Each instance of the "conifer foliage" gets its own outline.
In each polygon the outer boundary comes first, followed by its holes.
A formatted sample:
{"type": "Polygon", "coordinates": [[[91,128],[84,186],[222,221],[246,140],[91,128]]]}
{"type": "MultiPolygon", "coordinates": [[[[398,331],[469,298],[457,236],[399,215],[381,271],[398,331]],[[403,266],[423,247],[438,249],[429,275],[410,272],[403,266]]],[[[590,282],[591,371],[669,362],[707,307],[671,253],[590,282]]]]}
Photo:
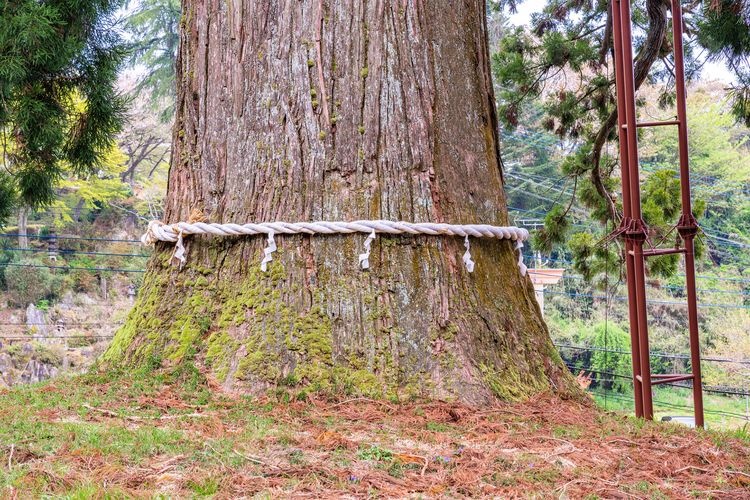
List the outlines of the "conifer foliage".
{"type": "MultiPolygon", "coordinates": [[[[573,193],[569,201],[550,211],[536,239],[537,247],[548,251],[569,239],[571,207],[583,205],[591,218],[612,229],[621,219],[621,203],[616,193],[619,185],[614,80],[612,22],[609,0],[549,0],[542,12],[532,15],[531,27],[520,26],[505,33],[493,58],[499,117],[504,127],[513,131],[531,107],[543,106],[543,127],[560,138],[571,152],[561,164],[562,174],[571,181],[573,193]]],[[[693,0],[682,2],[685,25],[685,62],[688,80],[696,78],[707,61],[721,61],[733,72],[737,80],[731,94],[734,116],[750,125],[750,4],[741,0],[693,0]]],[[[640,0],[632,2],[634,38],[634,72],[636,89],[643,84],[662,85],[663,91],[657,101],[667,110],[674,102],[674,68],[669,0],[640,0]]],[[[676,183],[654,181],[643,186],[645,200],[659,198],[671,199],[678,194],[676,183]]],[[[669,231],[673,207],[643,213],[657,233],[669,231]]],[[[674,270],[674,259],[669,257],[650,260],[656,272],[674,270]]],[[[495,9],[515,9],[516,1],[491,2],[495,9]]],[[[695,212],[705,210],[705,204],[695,203],[695,212]]],[[[583,245],[587,253],[595,253],[591,245],[583,245]]]]}
{"type": "Polygon", "coordinates": [[[126,28],[135,40],[131,48],[128,62],[134,66],[141,65],[145,69],[134,91],[136,95],[147,90],[151,102],[159,111],[161,121],[169,122],[174,114],[174,102],[176,97],[175,76],[175,63],[179,42],[179,25],[181,14],[180,0],[142,0],[137,3],[135,11],[127,19],[126,28]]]}
{"type": "Polygon", "coordinates": [[[125,54],[115,18],[115,11],[122,4],[117,0],[5,0],[0,5],[0,134],[3,168],[0,172],[0,221],[5,220],[17,205],[36,207],[49,205],[54,199],[56,185],[66,171],[80,174],[95,171],[122,126],[125,101],[115,87],[118,70],[125,54]]]}
{"type": "Polygon", "coordinates": [[[743,121],[746,126],[750,127],[750,3],[746,0],[712,0],[705,9],[705,16],[698,24],[699,30],[697,34],[701,45],[708,50],[710,59],[718,60],[724,60],[736,75],[737,82],[731,86],[730,91],[734,114],[743,121]]]}

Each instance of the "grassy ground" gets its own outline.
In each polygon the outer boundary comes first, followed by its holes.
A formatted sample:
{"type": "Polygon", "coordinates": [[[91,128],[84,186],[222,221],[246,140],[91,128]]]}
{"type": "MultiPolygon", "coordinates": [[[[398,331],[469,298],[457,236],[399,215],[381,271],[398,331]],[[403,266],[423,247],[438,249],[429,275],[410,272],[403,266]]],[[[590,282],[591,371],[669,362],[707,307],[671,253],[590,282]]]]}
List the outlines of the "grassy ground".
{"type": "Polygon", "coordinates": [[[79,498],[242,496],[265,498],[296,496],[329,497],[406,497],[465,496],[595,498],[680,498],[691,497],[750,498],[750,447],[748,441],[719,432],[698,432],[674,425],[645,422],[597,410],[592,406],[545,396],[528,402],[479,410],[444,402],[379,402],[361,398],[333,400],[305,396],[297,398],[282,390],[271,398],[257,399],[228,395],[193,371],[155,375],[92,375],[55,381],[49,384],[0,391],[0,498],[54,497],[79,498]]]}
{"type": "MultiPolygon", "coordinates": [[[[740,397],[731,397],[719,396],[709,393],[704,393],[705,420],[707,427],[719,430],[732,430],[738,435],[750,435],[750,420],[746,412],[746,400],[740,397]]],[[[667,387],[655,387],[654,392],[654,403],[655,417],[658,421],[664,416],[684,415],[693,416],[692,391],[688,389],[667,387]]],[[[623,394],[613,391],[606,392],[597,390],[595,397],[598,406],[604,409],[632,413],[634,405],[632,392],[623,394]]]]}

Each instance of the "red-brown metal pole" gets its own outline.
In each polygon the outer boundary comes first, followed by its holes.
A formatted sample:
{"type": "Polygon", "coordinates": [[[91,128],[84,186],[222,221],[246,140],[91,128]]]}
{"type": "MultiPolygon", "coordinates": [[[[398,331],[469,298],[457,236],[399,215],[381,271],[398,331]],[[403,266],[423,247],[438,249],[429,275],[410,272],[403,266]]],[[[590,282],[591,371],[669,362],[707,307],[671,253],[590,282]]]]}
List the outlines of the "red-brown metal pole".
{"type": "Polygon", "coordinates": [[[642,384],[643,400],[643,418],[648,419],[653,419],[653,412],[652,389],[648,332],[648,322],[646,304],[645,275],[645,263],[643,253],[643,240],[634,240],[633,244],[634,250],[634,258],[635,264],[634,268],[636,295],[638,314],[639,344],[641,372],[640,379],[642,384]]]}
{"type": "Polygon", "coordinates": [[[619,0],[622,41],[623,84],[625,101],[625,119],[628,153],[628,163],[632,220],[626,236],[631,242],[633,249],[633,275],[628,277],[633,283],[636,304],[640,358],[640,380],[642,385],[643,417],[647,419],[653,419],[653,409],[648,332],[648,322],[646,305],[645,266],[643,251],[643,244],[647,236],[646,227],[642,219],[640,196],[640,181],[639,174],[635,100],[635,87],[633,70],[632,41],[630,0],[619,0]]]}
{"type": "Polygon", "coordinates": [[[691,358],[691,371],[693,378],[693,395],[695,422],[696,427],[704,427],[704,421],[702,384],[695,275],[694,248],[694,240],[698,227],[691,208],[691,199],[686,108],[686,94],[684,72],[683,36],[682,13],[680,0],[671,0],[676,94],[676,102],[678,125],[678,138],[680,177],[682,204],[682,215],[678,225],[678,231],[682,238],[685,249],[685,266],[689,331],[691,358]]]}
{"type": "Polygon", "coordinates": [[[671,0],[673,37],[674,72],[675,76],[677,118],[678,124],[678,145],[680,176],[682,209],[682,215],[692,219],[690,179],[689,168],[687,127],[686,104],[686,94],[684,72],[683,37],[682,14],[680,0],[671,0]]]}
{"type": "MultiPolygon", "coordinates": [[[[613,21],[613,43],[618,119],[618,131],[622,189],[623,218],[620,230],[626,230],[632,219],[632,212],[630,195],[629,162],[626,130],[624,126],[626,122],[624,111],[625,107],[624,72],[622,57],[621,22],[619,0],[613,0],[610,5],[613,21]]],[[[634,285],[634,257],[630,252],[634,249],[630,239],[625,238],[625,251],[629,317],[631,345],[632,367],[635,405],[635,413],[637,417],[643,417],[643,391],[640,379],[640,358],[637,307],[635,299],[636,295],[634,285]]]]}

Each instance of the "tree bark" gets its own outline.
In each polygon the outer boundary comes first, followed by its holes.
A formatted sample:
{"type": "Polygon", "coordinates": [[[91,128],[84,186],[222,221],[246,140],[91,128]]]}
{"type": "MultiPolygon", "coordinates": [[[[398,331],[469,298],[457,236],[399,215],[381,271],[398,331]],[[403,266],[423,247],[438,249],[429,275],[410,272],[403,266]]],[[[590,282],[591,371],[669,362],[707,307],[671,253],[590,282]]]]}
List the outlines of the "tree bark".
{"type": "Polygon", "coordinates": [[[27,249],[29,245],[28,234],[28,221],[29,207],[21,206],[18,211],[18,247],[22,249],[27,249]]]}
{"type": "MultiPolygon", "coordinates": [[[[178,65],[178,98],[165,217],[169,223],[198,217],[218,222],[384,219],[427,222],[508,224],[487,44],[485,2],[334,0],[243,1],[185,0],[178,65]]],[[[259,271],[264,238],[187,238],[188,264],[180,271],[169,263],[173,247],[160,244],[130,317],[103,358],[105,363],[196,364],[223,381],[226,387],[255,393],[283,385],[304,389],[393,397],[408,395],[454,398],[473,403],[522,398],[545,389],[574,394],[576,386],[552,346],[529,280],[519,274],[511,241],[471,240],[476,271],[469,275],[462,265],[463,241],[457,238],[422,236],[378,236],[373,245],[370,271],[360,271],[356,263],[365,235],[309,236],[276,236],[279,249],[267,275],[259,271]]]]}

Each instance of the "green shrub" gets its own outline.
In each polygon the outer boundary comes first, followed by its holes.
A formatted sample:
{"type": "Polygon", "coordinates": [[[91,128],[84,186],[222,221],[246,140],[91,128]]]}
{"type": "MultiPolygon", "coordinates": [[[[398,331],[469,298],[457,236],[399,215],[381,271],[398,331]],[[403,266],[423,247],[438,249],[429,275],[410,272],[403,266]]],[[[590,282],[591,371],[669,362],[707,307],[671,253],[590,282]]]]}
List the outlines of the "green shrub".
{"type": "MultiPolygon", "coordinates": [[[[53,275],[49,268],[39,267],[26,267],[15,266],[9,267],[5,270],[5,278],[10,300],[14,305],[24,307],[31,303],[37,303],[41,300],[51,298],[57,290],[59,282],[53,275]]],[[[33,261],[28,264],[35,264],[33,261]]]]}
{"type": "Polygon", "coordinates": [[[61,346],[50,346],[35,342],[34,345],[34,357],[40,362],[54,366],[61,366],[63,361],[64,351],[61,346]]]}
{"type": "Polygon", "coordinates": [[[601,378],[608,380],[604,386],[620,392],[630,391],[630,381],[627,377],[631,374],[631,359],[626,353],[630,348],[630,335],[619,326],[611,322],[607,324],[600,322],[593,326],[592,333],[594,347],[602,349],[593,353],[591,363],[594,370],[601,372],[601,378]],[[612,350],[620,352],[608,352],[604,350],[612,350]]]}
{"type": "Polygon", "coordinates": [[[97,276],[86,270],[72,270],[70,273],[68,278],[72,289],[76,292],[83,293],[94,293],[99,287],[97,276]]]}

